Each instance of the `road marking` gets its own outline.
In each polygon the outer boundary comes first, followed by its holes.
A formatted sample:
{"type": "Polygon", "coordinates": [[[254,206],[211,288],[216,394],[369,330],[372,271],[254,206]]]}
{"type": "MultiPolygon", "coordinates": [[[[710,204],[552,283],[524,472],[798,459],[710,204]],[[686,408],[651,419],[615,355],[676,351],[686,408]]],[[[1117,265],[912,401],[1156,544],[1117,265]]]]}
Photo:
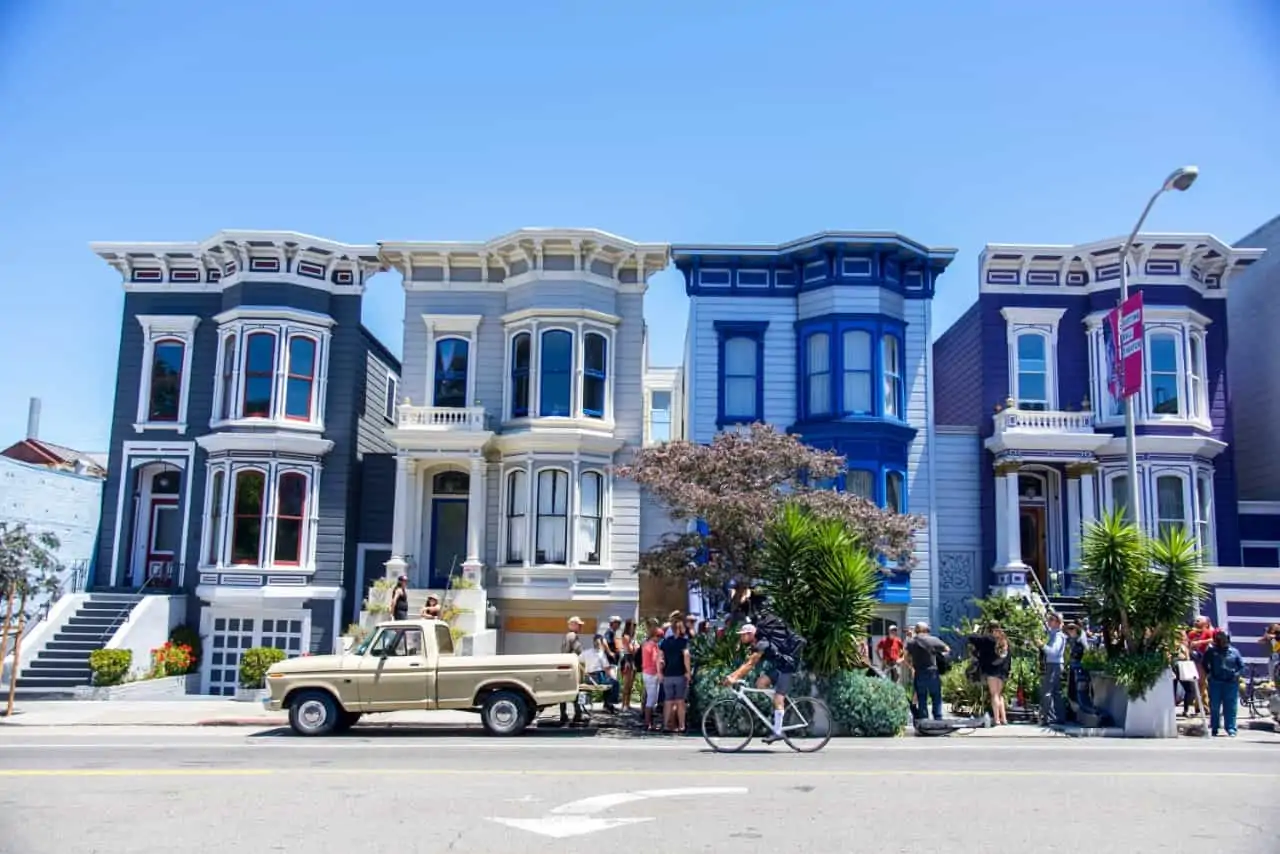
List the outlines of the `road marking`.
{"type": "Polygon", "coordinates": [[[694,788],[658,789],[607,794],[590,797],[560,805],[539,818],[527,819],[492,817],[489,821],[552,838],[566,838],[584,835],[618,827],[652,821],[653,817],[597,818],[595,814],[619,805],[657,798],[696,798],[704,796],[726,794],[746,794],[748,789],[740,787],[698,787],[694,788]]]}
{"type": "MultiPolygon", "coordinates": [[[[592,777],[815,777],[935,777],[958,778],[972,777],[1081,778],[1169,778],[1172,772],[1165,770],[1137,771],[1048,769],[1042,770],[976,769],[829,769],[818,766],[809,768],[767,769],[688,769],[668,768],[659,770],[607,769],[570,769],[382,768],[204,768],[0,769],[0,778],[135,777],[336,776],[431,776],[592,777]]],[[[1196,770],[1196,778],[1214,778],[1268,780],[1280,779],[1280,772],[1271,773],[1196,770]]]]}

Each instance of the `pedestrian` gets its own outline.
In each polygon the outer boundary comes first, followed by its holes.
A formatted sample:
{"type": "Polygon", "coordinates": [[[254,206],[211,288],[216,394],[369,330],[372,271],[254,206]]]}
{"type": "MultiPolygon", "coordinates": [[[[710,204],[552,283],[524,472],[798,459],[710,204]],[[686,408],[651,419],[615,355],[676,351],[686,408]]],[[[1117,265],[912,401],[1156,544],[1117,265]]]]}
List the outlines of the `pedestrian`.
{"type": "Polygon", "coordinates": [[[618,645],[621,672],[622,692],[622,710],[625,712],[630,710],[636,674],[639,668],[639,661],[640,645],[635,636],[636,624],[634,619],[628,619],[624,624],[618,645]]]}
{"type": "Polygon", "coordinates": [[[684,733],[686,724],[686,702],[691,674],[691,659],[688,639],[685,633],[685,625],[677,611],[671,620],[670,633],[659,644],[659,668],[663,678],[662,687],[665,700],[664,715],[665,728],[670,732],[684,733]]]}
{"type": "Polygon", "coordinates": [[[941,677],[938,664],[938,657],[949,655],[950,648],[941,640],[931,635],[928,623],[922,621],[915,625],[915,635],[906,647],[906,653],[910,657],[912,669],[914,673],[914,689],[916,697],[916,721],[923,720],[931,704],[933,720],[942,720],[942,704],[941,677]]]}
{"type": "Polygon", "coordinates": [[[582,654],[582,660],[586,670],[586,681],[590,684],[607,688],[603,698],[604,710],[609,714],[616,714],[619,691],[619,682],[612,674],[608,656],[608,643],[604,635],[596,634],[593,638],[593,647],[582,654]]]}
{"type": "Polygon", "coordinates": [[[997,621],[989,621],[982,632],[969,635],[968,641],[976,651],[979,674],[987,685],[992,713],[993,722],[996,726],[1007,725],[1007,714],[1003,692],[1005,683],[1010,674],[1011,664],[1008,638],[997,621]]]}
{"type": "Polygon", "coordinates": [[[895,684],[900,683],[900,664],[903,653],[903,642],[899,636],[898,626],[891,624],[888,628],[888,634],[877,643],[876,650],[883,670],[895,684]]]}
{"type": "Polygon", "coordinates": [[[644,723],[647,730],[661,730],[661,721],[654,721],[654,714],[659,705],[661,682],[659,667],[659,643],[663,638],[663,632],[660,626],[652,622],[649,627],[649,634],[641,648],[641,668],[644,691],[643,705],[644,723]]]}
{"type": "Polygon", "coordinates": [[[1215,632],[1212,644],[1204,653],[1202,662],[1207,675],[1210,713],[1210,728],[1213,736],[1218,736],[1221,724],[1229,737],[1235,737],[1237,733],[1236,719],[1240,698],[1239,680],[1244,668],[1244,662],[1240,653],[1231,643],[1230,635],[1224,628],[1215,632]]]}
{"type": "MultiPolygon", "coordinates": [[[[579,636],[583,623],[579,617],[574,616],[569,619],[567,624],[568,630],[563,638],[560,650],[561,654],[571,654],[580,658],[583,652],[583,648],[579,636]]],[[[567,703],[560,703],[560,726],[568,726],[570,722],[567,712],[567,703]]],[[[584,722],[581,706],[575,701],[574,708],[573,725],[578,725],[584,722]]]]}
{"type": "Polygon", "coordinates": [[[1063,631],[1061,618],[1055,613],[1050,613],[1047,622],[1047,639],[1042,648],[1044,656],[1044,673],[1041,684],[1041,719],[1046,726],[1064,722],[1062,698],[1061,692],[1064,660],[1067,638],[1063,631]]]}
{"type": "Polygon", "coordinates": [[[1191,650],[1191,660],[1196,663],[1199,679],[1199,692],[1201,707],[1209,706],[1208,686],[1207,672],[1203,662],[1204,654],[1212,644],[1216,631],[1207,616],[1201,615],[1195,618],[1192,629],[1188,633],[1188,638],[1191,650]]]}
{"type": "Polygon", "coordinates": [[[408,616],[408,578],[404,575],[400,575],[392,591],[390,603],[390,609],[395,620],[406,620],[408,616]]]}
{"type": "Polygon", "coordinates": [[[1180,688],[1184,717],[1190,717],[1191,705],[1195,705],[1199,714],[1203,717],[1205,709],[1200,705],[1199,680],[1199,671],[1192,658],[1188,632],[1184,630],[1179,633],[1177,650],[1175,655],[1174,668],[1176,682],[1175,687],[1175,705],[1178,699],[1177,692],[1180,688]]]}

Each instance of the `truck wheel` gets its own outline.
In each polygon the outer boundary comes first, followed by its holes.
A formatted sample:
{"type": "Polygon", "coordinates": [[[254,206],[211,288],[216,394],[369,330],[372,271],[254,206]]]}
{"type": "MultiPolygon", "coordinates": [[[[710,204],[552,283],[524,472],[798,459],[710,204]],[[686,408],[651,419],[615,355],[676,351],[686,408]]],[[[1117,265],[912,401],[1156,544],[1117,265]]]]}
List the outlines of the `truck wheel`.
{"type": "Polygon", "coordinates": [[[491,735],[506,736],[515,736],[523,732],[529,723],[529,705],[523,696],[513,691],[497,691],[486,698],[481,711],[481,719],[487,733],[491,735]]]}
{"type": "Polygon", "coordinates": [[[338,727],[342,711],[332,696],[324,691],[306,691],[297,696],[292,702],[289,712],[289,723],[294,732],[303,736],[321,736],[330,734],[338,727]]]}
{"type": "Polygon", "coordinates": [[[363,715],[357,712],[340,711],[339,718],[334,732],[346,732],[356,725],[363,715]]]}

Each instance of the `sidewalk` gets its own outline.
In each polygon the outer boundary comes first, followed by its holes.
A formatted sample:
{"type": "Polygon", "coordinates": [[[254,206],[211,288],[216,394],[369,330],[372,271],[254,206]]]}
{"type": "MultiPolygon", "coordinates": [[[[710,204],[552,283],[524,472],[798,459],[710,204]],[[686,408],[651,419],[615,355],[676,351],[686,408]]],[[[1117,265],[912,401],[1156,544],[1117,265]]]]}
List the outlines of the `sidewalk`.
{"type": "MultiPolygon", "coordinates": [[[[258,703],[208,698],[194,698],[185,700],[161,701],[71,701],[26,702],[19,704],[12,718],[0,717],[0,726],[60,727],[91,726],[239,726],[265,729],[288,726],[287,714],[267,711],[258,703]]],[[[481,728],[479,715],[456,711],[414,711],[383,713],[367,719],[367,725],[451,728],[481,728]]]]}

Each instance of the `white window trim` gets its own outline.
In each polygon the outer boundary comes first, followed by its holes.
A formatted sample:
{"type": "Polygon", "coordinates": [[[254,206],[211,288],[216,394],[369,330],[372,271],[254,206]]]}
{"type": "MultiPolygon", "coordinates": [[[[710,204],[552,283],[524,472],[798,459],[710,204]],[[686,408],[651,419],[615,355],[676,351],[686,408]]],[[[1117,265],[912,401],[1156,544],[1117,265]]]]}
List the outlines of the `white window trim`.
{"type": "MultiPolygon", "coordinates": [[[[804,388],[800,391],[804,396],[804,411],[811,417],[829,417],[835,414],[835,392],[834,387],[836,372],[833,357],[833,334],[825,329],[817,329],[805,335],[803,341],[806,370],[804,380],[804,388]],[[812,379],[819,374],[814,371],[811,348],[813,340],[820,335],[825,339],[825,351],[827,367],[825,373],[827,377],[827,407],[821,411],[814,410],[812,404],[812,379]]],[[[843,366],[839,375],[843,381],[843,366]]]]}
{"type": "Polygon", "coordinates": [[[187,419],[195,330],[201,319],[195,316],[136,315],[143,332],[144,350],[139,381],[139,393],[134,431],[139,433],[149,430],[169,430],[182,435],[187,432],[187,419]],[[149,410],[155,343],[167,339],[179,340],[184,344],[182,372],[180,382],[178,418],[173,422],[149,422],[149,410]]]}
{"type": "Polygon", "coordinates": [[[525,458],[509,458],[501,471],[498,562],[500,567],[554,569],[599,569],[611,567],[613,481],[609,464],[603,460],[584,460],[575,456],[569,459],[525,458]],[[536,561],[537,505],[537,483],[539,474],[550,469],[567,474],[569,491],[566,504],[566,563],[543,564],[536,561]],[[580,514],[580,477],[588,471],[602,475],[601,502],[600,559],[598,563],[582,563],[577,553],[577,530],[580,514]],[[507,539],[510,475],[516,471],[524,472],[526,497],[526,538],[524,556],[521,561],[508,562],[507,539]]]}
{"type": "Polygon", "coordinates": [[[582,485],[583,480],[588,474],[597,475],[599,479],[599,491],[598,495],[599,505],[598,530],[599,550],[596,562],[587,562],[577,555],[577,546],[575,542],[575,555],[574,566],[594,567],[607,565],[605,558],[607,549],[606,523],[608,506],[607,493],[609,479],[607,471],[600,467],[589,465],[580,465],[575,485],[574,510],[575,539],[578,526],[583,518],[581,501],[582,485]]]}
{"type": "Polygon", "coordinates": [[[906,367],[905,337],[889,332],[882,332],[879,343],[881,362],[880,389],[882,412],[883,418],[891,418],[905,423],[907,406],[905,380],[906,367]],[[889,341],[893,343],[897,372],[892,374],[887,367],[886,346],[889,341]],[[893,382],[893,392],[892,401],[886,394],[886,386],[892,378],[893,382]],[[891,413],[890,408],[896,411],[891,413]]]}
{"type": "MultiPolygon", "coordinates": [[[[1244,566],[1243,556],[1243,552],[1246,548],[1251,549],[1265,549],[1277,551],[1278,562],[1280,562],[1280,541],[1264,540],[1242,540],[1240,544],[1241,551],[1240,560],[1241,565],[1244,566]]],[[[1274,567],[1265,567],[1269,569],[1274,567]]]]}
{"type": "Polygon", "coordinates": [[[1209,411],[1207,365],[1207,332],[1203,329],[1197,329],[1193,327],[1185,337],[1186,359],[1187,370],[1186,377],[1188,388],[1187,397],[1190,408],[1188,415],[1190,420],[1208,425],[1211,421],[1209,411]],[[1199,386],[1193,394],[1190,383],[1193,348],[1198,348],[1200,364],[1199,386]]]}
{"type": "Polygon", "coordinates": [[[397,400],[399,392],[400,380],[398,375],[388,370],[384,382],[384,398],[382,415],[383,419],[395,424],[397,420],[398,404],[397,400]]]}
{"type": "Polygon", "coordinates": [[[1020,359],[1018,351],[1018,343],[1024,337],[1035,337],[1043,340],[1045,356],[1045,392],[1047,400],[1043,401],[1046,410],[1053,411],[1058,410],[1057,391],[1057,382],[1054,359],[1050,356],[1055,353],[1056,343],[1046,332],[1037,329],[1023,328],[1014,335],[1011,357],[1010,386],[1015,406],[1019,406],[1024,398],[1021,392],[1019,382],[1020,372],[1020,359]]]}
{"type": "Polygon", "coordinates": [[[643,440],[645,447],[659,443],[653,436],[653,413],[659,411],[665,411],[667,415],[667,439],[661,441],[676,441],[674,409],[675,393],[669,388],[645,387],[644,392],[644,433],[643,440]],[[668,408],[664,410],[655,410],[652,404],[654,395],[659,393],[667,394],[669,398],[668,408]]]}
{"type": "Polygon", "coordinates": [[[324,413],[326,408],[332,319],[326,316],[290,309],[265,309],[251,310],[243,307],[219,314],[214,320],[220,320],[214,378],[213,408],[210,429],[272,426],[285,429],[320,433],[324,431],[324,413]],[[272,409],[268,418],[243,417],[243,391],[248,337],[257,331],[274,334],[272,409]],[[288,342],[295,335],[315,340],[316,348],[310,420],[288,419],[285,414],[288,372],[288,342]],[[229,389],[223,382],[226,354],[226,341],[234,338],[235,364],[229,389]],[[233,402],[228,419],[221,417],[224,398],[229,394],[233,402]]]}
{"type": "Polygon", "coordinates": [[[199,562],[201,571],[219,571],[242,572],[257,569],[274,573],[314,574],[318,529],[319,484],[322,469],[321,464],[288,460],[249,460],[221,457],[207,463],[203,520],[208,521],[208,508],[212,506],[213,472],[220,470],[224,472],[222,520],[216,563],[209,563],[211,526],[203,524],[199,562]],[[257,564],[237,564],[229,562],[234,520],[235,479],[238,474],[246,471],[259,471],[265,476],[262,527],[257,564]],[[307,492],[301,553],[298,564],[274,564],[274,555],[279,477],[289,473],[298,473],[307,477],[307,492]]]}
{"type": "Polygon", "coordinates": [[[1206,522],[1206,537],[1209,542],[1200,541],[1199,543],[1203,564],[1208,565],[1217,565],[1216,520],[1216,500],[1213,468],[1199,466],[1194,469],[1192,484],[1194,503],[1192,509],[1195,536],[1199,539],[1201,521],[1206,522]],[[1206,483],[1207,507],[1207,519],[1201,519],[1200,506],[1196,489],[1200,482],[1206,483]]]}
{"type": "Polygon", "coordinates": [[[1190,420],[1187,376],[1186,376],[1188,336],[1187,327],[1177,324],[1160,324],[1144,325],[1143,360],[1144,377],[1143,390],[1143,409],[1145,420],[1153,423],[1168,422],[1185,422],[1190,420]],[[1176,364],[1175,386],[1178,402],[1178,411],[1174,413],[1156,413],[1154,409],[1154,365],[1151,357],[1153,341],[1159,337],[1172,338],[1176,364]]]}
{"type": "Polygon", "coordinates": [[[613,430],[615,426],[615,400],[617,331],[611,316],[585,311],[571,316],[583,316],[575,321],[566,321],[560,316],[539,316],[510,323],[505,330],[504,342],[502,415],[504,426],[522,425],[531,422],[562,424],[596,430],[613,430]],[[574,336],[570,372],[570,414],[566,416],[540,416],[541,390],[542,334],[554,330],[563,330],[574,336]],[[605,410],[602,418],[586,415],[583,409],[585,370],[585,338],[588,333],[601,334],[606,340],[605,410]],[[530,335],[529,396],[527,416],[513,417],[514,389],[511,376],[514,365],[514,340],[522,332],[530,335]]]}
{"type": "Polygon", "coordinates": [[[1060,320],[1066,312],[1066,308],[1042,308],[1007,306],[1000,310],[1006,322],[1007,361],[1009,378],[1009,396],[1018,401],[1018,395],[1016,386],[1018,368],[1017,345],[1018,337],[1023,334],[1034,333],[1042,335],[1046,340],[1045,348],[1047,409],[1052,412],[1060,409],[1057,370],[1057,353],[1060,320]]]}
{"type": "Polygon", "coordinates": [[[475,400],[475,390],[477,370],[476,359],[479,326],[483,315],[424,315],[422,317],[426,328],[427,362],[423,403],[429,407],[434,407],[436,344],[440,339],[455,338],[468,341],[467,382],[465,408],[478,405],[475,400]]]}
{"type": "Polygon", "coordinates": [[[1172,478],[1179,481],[1181,490],[1183,510],[1181,522],[1184,532],[1194,538],[1198,535],[1195,526],[1196,515],[1195,506],[1194,481],[1189,471],[1185,468],[1153,467],[1148,476],[1152,499],[1151,526],[1151,535],[1157,538],[1160,534],[1160,525],[1167,521],[1175,520],[1162,518],[1159,503],[1159,481],[1164,478],[1172,478]]]}

